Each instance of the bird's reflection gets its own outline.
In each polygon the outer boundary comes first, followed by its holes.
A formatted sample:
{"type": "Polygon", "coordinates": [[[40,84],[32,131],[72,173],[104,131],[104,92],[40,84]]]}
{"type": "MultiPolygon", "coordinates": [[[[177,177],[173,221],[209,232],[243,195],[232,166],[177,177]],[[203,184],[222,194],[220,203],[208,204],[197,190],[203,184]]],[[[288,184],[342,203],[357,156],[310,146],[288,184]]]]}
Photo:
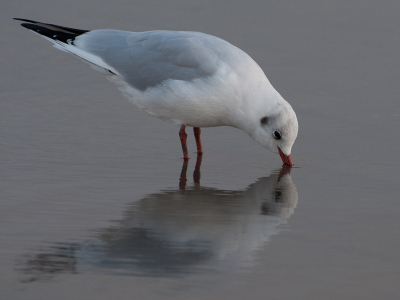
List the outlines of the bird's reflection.
{"type": "Polygon", "coordinates": [[[88,266],[122,274],[144,276],[174,276],[197,272],[234,272],[251,265],[256,258],[256,252],[274,235],[278,233],[282,226],[293,213],[298,201],[298,195],[290,176],[290,168],[284,167],[267,177],[261,178],[243,190],[232,191],[200,186],[200,175],[201,155],[197,160],[194,176],[195,187],[186,187],[187,160],[183,165],[179,183],[179,189],[163,191],[149,195],[131,205],[122,219],[110,228],[98,230],[95,238],[80,244],[59,244],[27,259],[19,269],[23,274],[29,277],[28,281],[42,279],[60,272],[76,273],[81,267],[88,266]]]}

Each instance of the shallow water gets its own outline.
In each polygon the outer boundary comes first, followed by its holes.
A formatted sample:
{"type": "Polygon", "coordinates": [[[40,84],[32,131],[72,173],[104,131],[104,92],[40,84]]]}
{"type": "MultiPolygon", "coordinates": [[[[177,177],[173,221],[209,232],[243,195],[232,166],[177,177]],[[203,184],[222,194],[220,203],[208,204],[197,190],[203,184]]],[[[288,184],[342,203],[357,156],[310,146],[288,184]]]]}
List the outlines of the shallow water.
{"type": "Polygon", "coordinates": [[[96,299],[125,298],[148,299],[266,299],[397,299],[400,295],[399,220],[398,169],[400,107],[399,102],[399,3],[390,1],[285,2],[235,2],[149,1],[135,5],[123,1],[99,2],[99,9],[74,1],[55,5],[47,1],[6,1],[7,10],[1,10],[2,47],[0,105],[0,295],[2,299],[96,299]],[[190,133],[188,139],[191,158],[187,166],[182,161],[177,126],[160,121],[140,111],[123,98],[113,84],[75,58],[53,49],[48,42],[20,27],[11,17],[20,17],[84,29],[111,28],[142,31],[155,29],[196,30],[222,37],[249,53],[261,66],[276,89],[291,103],[297,114],[300,126],[299,136],[293,148],[294,167],[290,170],[282,169],[279,156],[264,149],[242,132],[231,128],[210,128],[201,130],[205,155],[196,161],[194,138],[190,133]]]}

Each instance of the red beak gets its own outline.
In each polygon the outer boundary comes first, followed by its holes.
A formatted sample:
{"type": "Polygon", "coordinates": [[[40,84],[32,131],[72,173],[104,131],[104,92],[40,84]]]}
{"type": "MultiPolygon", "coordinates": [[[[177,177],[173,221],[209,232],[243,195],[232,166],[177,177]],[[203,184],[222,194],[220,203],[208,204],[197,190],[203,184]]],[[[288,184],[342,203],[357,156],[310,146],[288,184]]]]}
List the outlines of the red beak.
{"type": "Polygon", "coordinates": [[[280,148],[278,146],[280,156],[284,164],[289,166],[293,166],[293,161],[292,163],[291,155],[288,155],[288,156],[284,154],[280,148]]]}

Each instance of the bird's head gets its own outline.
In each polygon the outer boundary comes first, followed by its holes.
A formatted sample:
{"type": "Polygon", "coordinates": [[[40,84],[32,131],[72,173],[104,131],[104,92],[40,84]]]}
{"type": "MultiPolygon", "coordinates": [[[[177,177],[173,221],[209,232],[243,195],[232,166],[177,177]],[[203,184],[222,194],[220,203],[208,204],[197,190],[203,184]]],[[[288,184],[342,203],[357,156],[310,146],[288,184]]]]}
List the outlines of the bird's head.
{"type": "Polygon", "coordinates": [[[298,133],[298,123],[296,115],[290,104],[285,101],[280,103],[273,109],[269,109],[265,112],[259,110],[258,115],[257,126],[256,126],[252,136],[256,141],[266,148],[276,153],[279,153],[282,160],[285,165],[293,166],[293,163],[291,157],[291,149],[298,133]]]}

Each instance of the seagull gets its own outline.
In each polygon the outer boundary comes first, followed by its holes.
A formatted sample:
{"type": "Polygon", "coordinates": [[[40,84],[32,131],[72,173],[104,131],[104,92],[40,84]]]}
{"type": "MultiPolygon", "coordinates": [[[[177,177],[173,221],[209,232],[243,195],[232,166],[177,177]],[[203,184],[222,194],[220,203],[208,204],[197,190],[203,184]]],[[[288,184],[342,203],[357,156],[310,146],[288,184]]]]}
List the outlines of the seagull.
{"type": "Polygon", "coordinates": [[[14,18],[23,22],[21,25],[53,43],[55,48],[72,54],[88,63],[96,70],[104,73],[119,86],[120,91],[136,106],[153,116],[180,125],[179,135],[181,142],[184,159],[188,159],[186,126],[193,127],[198,156],[203,153],[200,136],[202,127],[230,126],[242,130],[264,147],[280,155],[284,165],[292,166],[291,149],[298,133],[298,123],[296,115],[292,107],[273,87],[260,67],[250,56],[240,49],[220,38],[200,32],[159,30],[143,32],[132,32],[108,29],[92,30],[82,30],[24,19],[14,18]]]}

